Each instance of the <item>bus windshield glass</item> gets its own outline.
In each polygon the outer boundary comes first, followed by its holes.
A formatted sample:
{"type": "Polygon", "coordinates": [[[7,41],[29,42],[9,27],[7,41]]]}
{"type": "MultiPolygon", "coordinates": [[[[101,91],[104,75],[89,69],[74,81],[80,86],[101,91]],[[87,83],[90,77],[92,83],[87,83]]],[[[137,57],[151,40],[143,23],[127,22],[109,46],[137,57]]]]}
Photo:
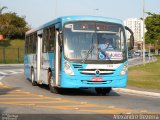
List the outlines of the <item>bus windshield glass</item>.
{"type": "Polygon", "coordinates": [[[64,53],[66,58],[73,60],[83,60],[81,61],[92,60],[104,61],[111,60],[121,61],[125,59],[126,59],[126,52],[125,52],[127,49],[125,37],[124,28],[119,24],[108,23],[102,22],[74,22],[72,23],[68,23],[64,25],[64,31],[63,29],[64,36],[63,34],[64,42],[64,53]]]}

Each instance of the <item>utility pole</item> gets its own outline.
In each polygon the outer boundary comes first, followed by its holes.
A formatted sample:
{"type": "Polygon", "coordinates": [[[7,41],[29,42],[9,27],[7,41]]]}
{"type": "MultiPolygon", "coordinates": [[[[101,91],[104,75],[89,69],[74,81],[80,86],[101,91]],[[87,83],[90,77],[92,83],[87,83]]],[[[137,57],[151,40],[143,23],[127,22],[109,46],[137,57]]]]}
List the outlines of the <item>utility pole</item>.
{"type": "Polygon", "coordinates": [[[145,0],[143,0],[143,65],[145,65],[145,0]]]}

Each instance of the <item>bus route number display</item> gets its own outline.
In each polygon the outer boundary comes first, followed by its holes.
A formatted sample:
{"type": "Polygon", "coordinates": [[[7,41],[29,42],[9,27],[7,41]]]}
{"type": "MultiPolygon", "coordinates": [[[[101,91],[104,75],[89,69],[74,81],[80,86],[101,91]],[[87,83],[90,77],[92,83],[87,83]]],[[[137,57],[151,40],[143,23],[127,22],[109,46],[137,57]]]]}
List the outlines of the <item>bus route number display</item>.
{"type": "Polygon", "coordinates": [[[79,23],[74,23],[74,30],[85,30],[96,31],[94,30],[99,31],[108,31],[117,32],[119,28],[119,26],[118,25],[107,23],[109,24],[105,23],[93,23],[81,22],[77,22],[79,23]]]}

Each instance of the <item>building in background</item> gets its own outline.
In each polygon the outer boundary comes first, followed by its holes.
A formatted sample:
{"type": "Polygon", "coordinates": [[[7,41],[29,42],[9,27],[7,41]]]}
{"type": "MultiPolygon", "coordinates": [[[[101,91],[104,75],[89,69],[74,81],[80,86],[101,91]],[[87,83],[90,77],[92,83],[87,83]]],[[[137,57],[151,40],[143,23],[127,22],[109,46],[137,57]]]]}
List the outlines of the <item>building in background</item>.
{"type": "MultiPolygon", "coordinates": [[[[143,36],[143,21],[139,19],[135,18],[130,18],[124,21],[125,26],[129,27],[134,33],[135,43],[135,49],[138,50],[142,50],[143,36]]],[[[127,31],[127,37],[128,39],[130,35],[127,31]]]]}

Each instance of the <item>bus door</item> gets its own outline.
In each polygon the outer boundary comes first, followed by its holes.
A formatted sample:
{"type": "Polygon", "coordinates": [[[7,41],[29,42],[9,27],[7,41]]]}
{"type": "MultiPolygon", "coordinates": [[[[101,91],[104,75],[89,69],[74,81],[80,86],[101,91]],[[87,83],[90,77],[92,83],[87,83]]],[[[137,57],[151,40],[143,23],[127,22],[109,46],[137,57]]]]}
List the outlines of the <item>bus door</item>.
{"type": "Polygon", "coordinates": [[[60,74],[61,60],[60,45],[60,39],[59,34],[60,36],[60,29],[59,31],[60,24],[56,24],[55,28],[56,26],[55,39],[55,45],[54,43],[55,47],[55,51],[54,64],[55,71],[54,74],[55,81],[54,86],[57,86],[57,88],[60,84],[60,74]]]}
{"type": "Polygon", "coordinates": [[[36,73],[37,78],[37,82],[38,84],[42,84],[42,81],[40,75],[41,77],[41,73],[42,61],[42,38],[43,30],[39,30],[41,31],[38,31],[37,36],[38,34],[37,38],[38,36],[37,47],[37,54],[36,52],[37,56],[37,64],[36,62],[37,70],[37,75],[36,73]]]}

